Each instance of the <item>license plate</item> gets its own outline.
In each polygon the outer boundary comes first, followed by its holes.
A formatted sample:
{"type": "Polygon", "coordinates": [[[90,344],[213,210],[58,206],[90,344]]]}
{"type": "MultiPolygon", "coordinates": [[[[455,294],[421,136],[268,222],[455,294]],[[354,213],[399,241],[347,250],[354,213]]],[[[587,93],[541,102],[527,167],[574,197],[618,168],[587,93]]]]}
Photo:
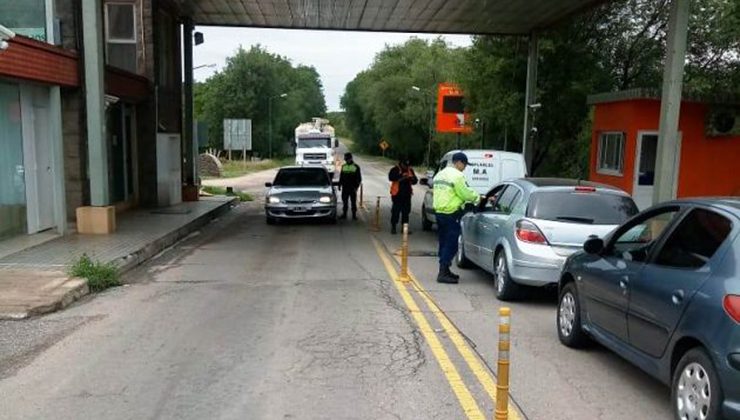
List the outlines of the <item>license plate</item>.
{"type": "Polygon", "coordinates": [[[306,212],[308,209],[304,207],[293,207],[290,209],[294,212],[306,212]]]}

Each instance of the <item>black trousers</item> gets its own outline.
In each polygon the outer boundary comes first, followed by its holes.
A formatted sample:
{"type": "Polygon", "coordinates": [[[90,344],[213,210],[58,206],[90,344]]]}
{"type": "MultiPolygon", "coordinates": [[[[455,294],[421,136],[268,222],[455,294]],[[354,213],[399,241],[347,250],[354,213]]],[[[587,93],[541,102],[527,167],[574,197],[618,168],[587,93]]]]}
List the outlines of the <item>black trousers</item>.
{"type": "Polygon", "coordinates": [[[351,205],[353,216],[357,211],[357,189],[344,187],[341,192],[342,199],[343,205],[343,214],[347,214],[349,203],[351,200],[351,205]]]}
{"type": "Polygon", "coordinates": [[[399,223],[399,217],[403,225],[409,222],[409,216],[411,209],[411,197],[399,196],[392,196],[391,222],[391,226],[395,226],[399,223]]]}

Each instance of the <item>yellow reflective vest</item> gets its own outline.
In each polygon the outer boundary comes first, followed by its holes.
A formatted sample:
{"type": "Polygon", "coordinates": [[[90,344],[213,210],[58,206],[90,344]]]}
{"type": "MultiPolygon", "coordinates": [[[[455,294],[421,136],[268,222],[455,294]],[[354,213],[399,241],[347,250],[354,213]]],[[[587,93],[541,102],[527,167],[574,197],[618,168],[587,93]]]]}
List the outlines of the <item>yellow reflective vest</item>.
{"type": "Polygon", "coordinates": [[[479,194],[468,186],[463,173],[453,166],[449,166],[438,173],[433,180],[433,205],[435,212],[445,214],[452,214],[459,211],[467,203],[472,203],[477,204],[481,200],[479,194]]]}

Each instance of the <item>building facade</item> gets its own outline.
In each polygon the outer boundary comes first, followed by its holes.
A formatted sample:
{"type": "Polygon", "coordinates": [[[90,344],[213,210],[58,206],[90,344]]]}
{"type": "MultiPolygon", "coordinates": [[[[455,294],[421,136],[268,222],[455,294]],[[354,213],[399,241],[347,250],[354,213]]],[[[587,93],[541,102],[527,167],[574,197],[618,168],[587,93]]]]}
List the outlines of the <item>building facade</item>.
{"type": "Polygon", "coordinates": [[[176,204],[181,200],[182,177],[182,73],[181,69],[182,19],[177,3],[166,0],[30,0],[22,2],[0,0],[0,24],[17,33],[5,51],[0,51],[0,207],[0,238],[52,230],[62,234],[74,230],[84,233],[106,233],[114,231],[116,214],[134,207],[155,207],[176,204]]]}

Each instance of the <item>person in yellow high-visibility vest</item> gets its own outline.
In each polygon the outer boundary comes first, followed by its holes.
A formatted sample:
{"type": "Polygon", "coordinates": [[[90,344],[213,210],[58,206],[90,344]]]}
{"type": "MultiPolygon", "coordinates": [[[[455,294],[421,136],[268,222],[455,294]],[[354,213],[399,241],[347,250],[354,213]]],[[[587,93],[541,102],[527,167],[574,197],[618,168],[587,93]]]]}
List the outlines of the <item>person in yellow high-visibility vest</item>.
{"type": "Polygon", "coordinates": [[[357,191],[362,181],[362,177],[360,167],[354,161],[351,153],[346,153],[344,157],[345,161],[340,170],[339,188],[341,191],[341,196],[343,204],[343,211],[339,219],[346,219],[349,205],[351,201],[351,207],[353,220],[357,220],[357,191]]]}
{"type": "Polygon", "coordinates": [[[458,250],[458,241],[461,233],[460,220],[464,212],[464,206],[469,203],[478,204],[481,199],[480,195],[468,186],[463,172],[468,163],[468,158],[464,153],[458,152],[452,156],[453,165],[442,170],[433,178],[433,204],[438,228],[439,246],[439,270],[437,281],[441,283],[458,283],[459,276],[450,270],[451,263],[458,250]]]}

